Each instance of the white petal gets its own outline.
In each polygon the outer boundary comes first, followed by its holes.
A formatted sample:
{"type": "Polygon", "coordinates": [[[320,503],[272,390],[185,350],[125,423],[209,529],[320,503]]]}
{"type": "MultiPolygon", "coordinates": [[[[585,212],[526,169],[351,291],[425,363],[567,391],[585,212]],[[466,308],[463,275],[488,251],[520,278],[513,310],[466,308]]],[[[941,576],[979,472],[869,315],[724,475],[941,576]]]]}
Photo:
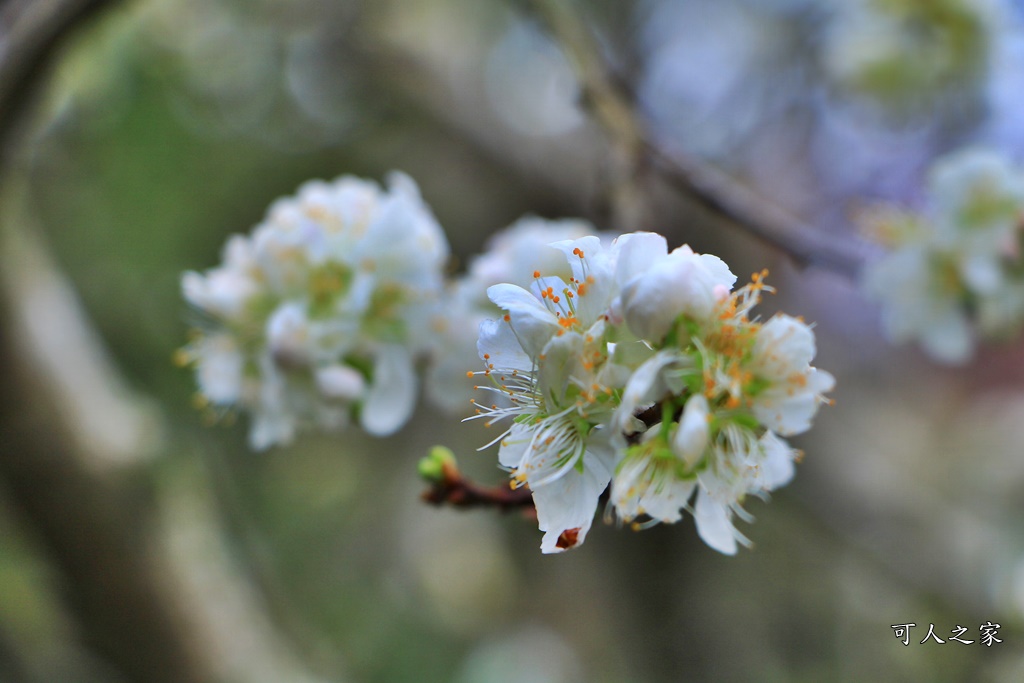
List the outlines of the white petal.
{"type": "Polygon", "coordinates": [[[658,352],[642,364],[636,371],[626,387],[624,397],[628,396],[630,400],[638,404],[651,402],[661,397],[665,390],[661,371],[667,366],[679,360],[679,353],[673,350],[664,350],[658,352]]]}
{"type": "Polygon", "coordinates": [[[814,334],[808,325],[793,317],[783,314],[776,314],[759,329],[753,351],[760,376],[773,379],[782,379],[796,372],[802,372],[814,358],[816,351],[814,334]]]}
{"type": "Polygon", "coordinates": [[[267,345],[275,360],[282,366],[301,365],[308,363],[311,357],[311,350],[309,322],[303,306],[295,301],[279,306],[267,321],[266,325],[267,345]]]}
{"type": "Polygon", "coordinates": [[[697,320],[706,319],[714,310],[717,303],[716,287],[727,281],[717,267],[710,271],[705,264],[713,262],[693,253],[688,249],[681,248],[674,251],[666,258],[654,264],[623,287],[621,296],[624,316],[629,328],[640,337],[655,343],[661,342],[679,315],[685,314],[697,320]]]}
{"type": "Polygon", "coordinates": [[[269,354],[264,354],[259,360],[261,381],[259,385],[259,392],[249,435],[250,445],[255,450],[263,450],[275,444],[288,444],[293,440],[296,430],[295,416],[287,409],[285,398],[285,379],[277,369],[269,354]]]}
{"type": "Polygon", "coordinates": [[[200,390],[212,403],[222,405],[237,403],[241,398],[244,363],[244,359],[234,338],[229,335],[220,334],[203,338],[197,350],[197,362],[196,375],[200,390]]]}
{"type": "Polygon", "coordinates": [[[707,446],[710,436],[708,419],[709,415],[709,406],[705,397],[701,394],[696,394],[687,399],[682,416],[673,438],[673,451],[691,467],[698,463],[702,457],[707,446]]]}
{"type": "Polygon", "coordinates": [[[184,297],[188,303],[213,315],[229,319],[237,318],[243,311],[246,303],[257,291],[257,285],[245,274],[234,269],[219,268],[209,271],[205,276],[195,272],[187,272],[183,274],[181,284],[184,297]]]}
{"type": "Polygon", "coordinates": [[[827,371],[812,367],[808,375],[807,385],[809,390],[818,394],[823,394],[832,390],[835,385],[835,379],[833,375],[827,371]]]}
{"type": "Polygon", "coordinates": [[[1003,271],[999,262],[999,255],[994,251],[969,255],[961,264],[961,271],[967,286],[977,294],[990,294],[997,291],[1003,283],[1003,271]]]}
{"type": "Polygon", "coordinates": [[[417,388],[417,382],[409,352],[398,345],[383,345],[378,348],[371,387],[362,407],[360,418],[363,428],[369,433],[376,436],[387,436],[398,430],[411,416],[415,403],[417,388]]]}
{"type": "Polygon", "coordinates": [[[623,235],[617,238],[614,245],[618,252],[616,271],[616,278],[621,289],[635,277],[649,269],[653,263],[666,257],[668,253],[667,241],[662,235],[650,232],[637,232],[623,235]]]}
{"type": "Polygon", "coordinates": [[[764,454],[764,459],[760,466],[760,485],[766,490],[770,491],[789,483],[795,474],[794,459],[794,451],[785,441],[778,438],[773,432],[769,431],[760,439],[764,454]]]}
{"type": "Polygon", "coordinates": [[[951,310],[944,315],[932,321],[928,328],[922,331],[921,338],[922,347],[932,357],[940,361],[953,364],[962,364],[969,360],[973,352],[974,344],[973,335],[966,317],[957,310],[951,310]]]}
{"type": "MultiPolygon", "coordinates": [[[[445,316],[445,329],[434,340],[434,347],[431,352],[431,363],[428,369],[426,385],[430,399],[447,411],[456,414],[466,415],[470,406],[469,402],[473,395],[474,380],[466,375],[467,371],[479,369],[477,339],[477,331],[482,321],[477,316],[468,312],[464,315],[445,316]]],[[[526,357],[518,348],[518,343],[513,337],[512,342],[520,357],[526,357]]]]}
{"type": "Polygon", "coordinates": [[[712,254],[699,254],[696,257],[703,268],[707,270],[711,277],[715,287],[723,287],[729,292],[735,284],[737,277],[722,259],[712,254]]]}
{"type": "Polygon", "coordinates": [[[255,263],[252,245],[248,237],[236,234],[229,237],[222,251],[222,259],[225,268],[231,270],[242,271],[254,267],[255,263]]]}
{"type": "Polygon", "coordinates": [[[575,315],[585,327],[604,317],[617,293],[615,274],[615,251],[603,247],[599,238],[595,236],[588,236],[580,239],[555,242],[551,246],[562,251],[571,267],[573,276],[578,283],[586,283],[577,293],[575,301],[575,315]],[[583,259],[572,252],[578,248],[584,255],[583,259]]]}
{"type": "Polygon", "coordinates": [[[433,288],[439,285],[439,270],[448,254],[448,246],[443,232],[429,209],[422,201],[414,182],[407,176],[393,174],[390,178],[393,190],[381,198],[378,208],[359,246],[360,259],[373,262],[376,270],[409,284],[433,288]]]}
{"type": "Polygon", "coordinates": [[[698,534],[705,543],[712,548],[726,555],[735,555],[737,548],[735,531],[730,518],[731,516],[727,506],[715,500],[702,488],[698,493],[694,514],[698,534]]]}
{"type": "Polygon", "coordinates": [[[585,281],[588,272],[584,272],[584,260],[589,259],[594,259],[604,251],[599,238],[595,236],[587,236],[578,239],[564,240],[551,243],[550,246],[560,251],[564,254],[569,265],[573,276],[576,280],[581,282],[585,281]],[[581,250],[584,254],[584,259],[580,258],[574,252],[575,248],[581,250]]]}
{"type": "Polygon", "coordinates": [[[629,521],[641,514],[645,514],[663,523],[676,523],[681,517],[681,509],[685,507],[696,485],[696,481],[676,479],[670,475],[663,476],[657,481],[651,481],[652,476],[657,476],[649,469],[651,464],[647,458],[640,457],[625,461],[617,470],[612,483],[611,499],[620,518],[629,521]]]}
{"type": "Polygon", "coordinates": [[[536,357],[553,334],[560,328],[556,317],[531,293],[518,286],[503,283],[488,288],[487,293],[492,302],[500,308],[508,312],[514,330],[525,352],[531,357],[536,357]]]}
{"type": "Polygon", "coordinates": [[[501,441],[498,455],[499,463],[504,468],[517,469],[524,465],[524,458],[527,454],[529,446],[533,439],[534,431],[528,426],[518,423],[512,425],[507,436],[501,441]]]}
{"type": "Polygon", "coordinates": [[[542,552],[547,554],[560,552],[582,544],[592,524],[600,496],[609,483],[611,476],[601,459],[591,456],[585,456],[583,474],[573,469],[565,475],[533,490],[533,496],[537,511],[539,528],[545,532],[541,546],[542,552]],[[573,543],[567,547],[559,547],[559,540],[564,532],[573,543]]]}
{"type": "Polygon", "coordinates": [[[681,509],[685,507],[696,486],[696,482],[691,480],[668,479],[660,490],[654,486],[649,486],[639,501],[639,505],[647,515],[663,523],[674,523],[681,519],[681,509]]]}
{"type": "Polygon", "coordinates": [[[616,423],[625,421],[637,408],[660,399],[667,390],[662,371],[666,366],[681,360],[682,356],[677,350],[667,349],[658,352],[638,367],[626,385],[617,412],[616,423]]]}
{"type": "Polygon", "coordinates": [[[259,412],[254,415],[249,434],[249,442],[252,449],[258,451],[262,451],[274,445],[287,445],[293,441],[295,433],[295,425],[293,420],[289,415],[259,412]]]}
{"type": "Polygon", "coordinates": [[[347,365],[339,364],[335,364],[318,368],[315,372],[315,380],[318,388],[322,394],[330,398],[337,398],[351,400],[361,397],[366,388],[366,383],[362,374],[347,365]]]}
{"type": "MultiPolygon", "coordinates": [[[[533,368],[533,361],[524,351],[518,338],[509,324],[503,320],[485,320],[480,323],[477,350],[481,361],[487,354],[486,364],[493,364],[496,369],[504,369],[517,370],[521,372],[530,372],[533,368]]],[[[471,359],[466,358],[464,362],[469,363],[471,359]]]]}
{"type": "Polygon", "coordinates": [[[502,310],[521,312],[538,316],[545,319],[549,316],[555,318],[532,293],[523,288],[516,285],[505,283],[501,283],[487,288],[487,294],[491,301],[502,310]]]}
{"type": "Polygon", "coordinates": [[[564,395],[568,386],[571,376],[579,377],[582,373],[578,372],[584,344],[583,337],[577,333],[566,333],[560,336],[553,336],[542,352],[543,360],[538,362],[538,387],[545,400],[552,400],[557,404],[564,395]]]}

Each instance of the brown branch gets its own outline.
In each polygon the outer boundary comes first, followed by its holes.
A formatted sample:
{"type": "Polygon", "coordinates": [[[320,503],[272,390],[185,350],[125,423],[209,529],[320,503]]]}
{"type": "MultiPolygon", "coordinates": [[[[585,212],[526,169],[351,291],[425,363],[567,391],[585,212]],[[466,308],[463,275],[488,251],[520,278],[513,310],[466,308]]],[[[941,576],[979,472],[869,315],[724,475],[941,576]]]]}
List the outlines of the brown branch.
{"type": "Polygon", "coordinates": [[[507,486],[484,487],[474,483],[463,475],[454,463],[448,462],[443,465],[441,476],[431,483],[431,487],[422,494],[422,500],[436,506],[446,505],[458,508],[468,508],[491,507],[506,512],[515,509],[522,509],[526,514],[534,510],[532,492],[526,486],[516,489],[511,489],[507,486]]]}
{"type": "MultiPolygon", "coordinates": [[[[504,513],[517,508],[529,515],[535,515],[535,507],[531,490],[526,486],[514,489],[501,485],[489,487],[481,486],[464,477],[449,450],[441,448],[446,455],[440,457],[434,452],[426,459],[430,464],[421,463],[421,475],[430,483],[430,487],[420,495],[424,501],[435,506],[449,506],[459,508],[497,508],[504,513]]],[[[635,416],[649,428],[662,420],[663,408],[660,402],[637,412],[635,416]]],[[[632,442],[638,439],[640,434],[627,436],[627,441],[632,442]]],[[[677,421],[682,408],[677,408],[675,417],[677,421]]],[[[606,499],[608,491],[602,493],[602,499],[606,499]]]]}
{"type": "Polygon", "coordinates": [[[606,131],[617,154],[626,156],[634,169],[652,168],[671,185],[694,199],[701,205],[770,245],[787,253],[800,264],[822,267],[855,278],[871,252],[871,246],[850,237],[825,234],[800,220],[716,168],[678,150],[668,150],[650,132],[638,113],[631,98],[614,76],[592,34],[566,0],[522,0],[528,8],[544,22],[553,36],[562,46],[573,63],[584,94],[583,100],[594,118],[606,131]]]}

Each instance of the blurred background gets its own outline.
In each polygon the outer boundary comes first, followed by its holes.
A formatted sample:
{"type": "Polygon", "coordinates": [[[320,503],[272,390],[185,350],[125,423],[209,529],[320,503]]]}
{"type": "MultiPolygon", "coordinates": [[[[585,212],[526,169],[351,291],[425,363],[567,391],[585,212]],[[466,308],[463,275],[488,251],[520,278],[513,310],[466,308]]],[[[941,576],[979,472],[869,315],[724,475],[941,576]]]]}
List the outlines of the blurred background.
{"type": "MultiPolygon", "coordinates": [[[[0,192],[0,362],[0,681],[66,682],[673,683],[680,681],[1021,681],[1024,677],[1024,353],[1020,340],[985,349],[969,367],[948,369],[881,340],[877,316],[848,277],[802,269],[647,174],[636,180],[644,205],[626,224],[610,199],[616,181],[606,137],[584,112],[570,61],[533,15],[517,2],[450,0],[144,0],[110,3],[67,37],[5,153],[0,192]],[[192,405],[193,377],[170,362],[190,324],[178,287],[182,270],[212,268],[227,236],[256,225],[269,203],[308,179],[353,174],[379,179],[392,168],[411,174],[450,237],[458,273],[493,233],[524,214],[585,217],[604,230],[652,229],[725,259],[740,276],[768,266],[779,293],[764,304],[816,322],[820,366],[837,375],[836,406],[822,410],[812,432],[793,441],[807,453],[794,482],[765,503],[750,501],[752,550],[721,557],[698,540],[691,520],[636,533],[597,523],[581,550],[542,557],[535,523],[513,515],[436,509],[420,503],[415,464],[433,442],[452,446],[466,472],[481,482],[504,482],[482,429],[424,406],[398,437],[306,436],[290,447],[249,453],[244,424],[207,425],[192,405]],[[919,642],[932,623],[941,639],[963,625],[974,644],[919,642]],[[980,645],[979,625],[998,622],[1001,644],[980,645]],[[890,626],[916,622],[905,647],[890,626]]],[[[837,240],[851,237],[858,209],[879,199],[917,205],[927,167],[938,154],[970,144],[994,147],[1024,163],[1024,2],[998,0],[601,0],[572,6],[594,32],[661,143],[713,163],[837,240]]],[[[17,18],[10,1],[0,7],[8,39],[17,18]]]]}

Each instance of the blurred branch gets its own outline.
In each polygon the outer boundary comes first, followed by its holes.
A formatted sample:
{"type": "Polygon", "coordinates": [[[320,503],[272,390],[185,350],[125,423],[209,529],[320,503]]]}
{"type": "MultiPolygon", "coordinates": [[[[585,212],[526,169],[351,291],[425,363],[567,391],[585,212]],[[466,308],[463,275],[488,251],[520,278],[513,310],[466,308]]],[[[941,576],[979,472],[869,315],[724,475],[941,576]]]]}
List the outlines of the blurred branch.
{"type": "Polygon", "coordinates": [[[211,495],[200,467],[167,484],[173,472],[161,469],[156,453],[163,444],[156,416],[139,407],[147,403],[128,393],[112,365],[107,362],[86,317],[79,311],[72,287],[59,275],[34,231],[20,230],[10,208],[14,188],[9,180],[2,197],[8,200],[0,238],[0,377],[5,385],[0,394],[0,481],[14,507],[60,575],[65,601],[80,627],[83,639],[131,683],[195,683],[225,680],[320,683],[282,638],[256,591],[232,565],[213,507],[203,496],[211,495]]]}
{"type": "Polygon", "coordinates": [[[787,253],[800,264],[822,267],[855,278],[870,252],[869,246],[852,238],[825,234],[801,221],[719,170],[677,150],[668,150],[649,132],[636,110],[632,98],[615,78],[593,35],[566,0],[520,0],[543,21],[573,63],[583,90],[583,102],[606,131],[618,156],[628,160],[628,167],[636,173],[650,167],[673,186],[696,200],[701,205],[772,246],[787,253]]]}
{"type": "Polygon", "coordinates": [[[20,115],[44,79],[42,77],[63,41],[79,27],[108,6],[116,4],[119,0],[21,0],[6,3],[0,10],[0,155],[6,156],[12,131],[20,115]]]}
{"type": "MultiPolygon", "coordinates": [[[[96,467],[91,437],[84,437],[74,411],[63,408],[68,402],[90,401],[86,391],[68,392],[67,387],[96,372],[53,361],[54,342],[71,357],[89,358],[91,353],[78,350],[84,338],[80,317],[62,318],[67,309],[75,305],[69,288],[56,280],[38,246],[27,234],[17,237],[8,213],[0,241],[0,358],[5,389],[0,394],[0,439],[5,451],[0,460],[0,476],[17,511],[61,573],[65,599],[81,625],[83,638],[131,681],[154,683],[198,682],[211,680],[210,662],[204,660],[179,607],[176,592],[157,562],[150,526],[151,493],[137,468],[96,467]],[[59,331],[46,326],[54,315],[62,317],[59,331]],[[56,340],[39,336],[57,334],[56,340]]],[[[144,453],[151,435],[131,424],[112,426],[136,438],[122,448],[144,453]]],[[[119,458],[122,464],[142,464],[143,458],[119,458]]],[[[135,413],[116,411],[131,422],[135,413]]],[[[9,183],[3,197],[13,196],[9,183]]]]}
{"type": "MultiPolygon", "coordinates": [[[[0,401],[0,480],[16,512],[58,572],[63,598],[79,625],[81,637],[128,683],[202,683],[221,680],[316,682],[289,653],[252,591],[230,566],[216,520],[197,520],[176,512],[160,489],[156,455],[161,443],[156,412],[129,392],[76,299],[73,287],[63,279],[17,198],[27,194],[13,161],[22,142],[17,133],[27,122],[40,91],[47,85],[49,68],[68,37],[116,0],[21,0],[0,4],[0,205],[5,208],[0,227],[0,401]],[[205,534],[199,554],[191,552],[199,533],[205,534]]],[[[192,495],[204,488],[201,482],[191,482],[192,495]]]]}

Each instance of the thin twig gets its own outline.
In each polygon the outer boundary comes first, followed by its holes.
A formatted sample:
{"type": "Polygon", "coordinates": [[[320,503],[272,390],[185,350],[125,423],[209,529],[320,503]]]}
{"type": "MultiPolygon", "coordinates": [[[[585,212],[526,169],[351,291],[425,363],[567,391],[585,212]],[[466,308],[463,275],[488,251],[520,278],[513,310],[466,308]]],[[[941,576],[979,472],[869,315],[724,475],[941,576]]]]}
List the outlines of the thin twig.
{"type": "Polygon", "coordinates": [[[856,277],[871,251],[867,244],[849,237],[824,234],[803,222],[714,167],[676,150],[669,151],[650,133],[629,96],[616,79],[589,29],[580,19],[566,0],[523,0],[529,9],[542,20],[573,62],[584,94],[583,101],[597,121],[605,129],[615,148],[622,150],[631,157],[636,168],[651,167],[673,186],[695,199],[703,206],[771,245],[787,253],[800,264],[823,267],[850,277],[856,277]]]}
{"type": "Polygon", "coordinates": [[[431,487],[422,494],[423,500],[437,506],[445,505],[458,508],[470,508],[485,507],[496,508],[504,512],[514,509],[521,509],[528,513],[534,509],[532,494],[528,487],[513,489],[503,485],[488,487],[479,486],[466,478],[453,463],[445,463],[439,480],[432,482],[431,487]]]}
{"type": "MultiPolygon", "coordinates": [[[[426,477],[431,485],[421,496],[424,501],[437,506],[449,506],[459,508],[496,508],[504,512],[514,509],[522,509],[525,515],[535,516],[536,512],[532,492],[528,486],[512,489],[503,485],[487,487],[481,486],[466,478],[459,469],[455,461],[452,459],[443,461],[439,472],[426,477]]],[[[655,404],[637,412],[636,417],[649,429],[663,420],[663,409],[661,403],[655,404]]],[[[631,443],[639,439],[640,433],[633,435],[626,435],[626,440],[631,443]]],[[[682,409],[677,407],[674,419],[678,421],[682,409]]],[[[607,488],[602,494],[601,498],[607,500],[608,492],[607,488]]]]}

